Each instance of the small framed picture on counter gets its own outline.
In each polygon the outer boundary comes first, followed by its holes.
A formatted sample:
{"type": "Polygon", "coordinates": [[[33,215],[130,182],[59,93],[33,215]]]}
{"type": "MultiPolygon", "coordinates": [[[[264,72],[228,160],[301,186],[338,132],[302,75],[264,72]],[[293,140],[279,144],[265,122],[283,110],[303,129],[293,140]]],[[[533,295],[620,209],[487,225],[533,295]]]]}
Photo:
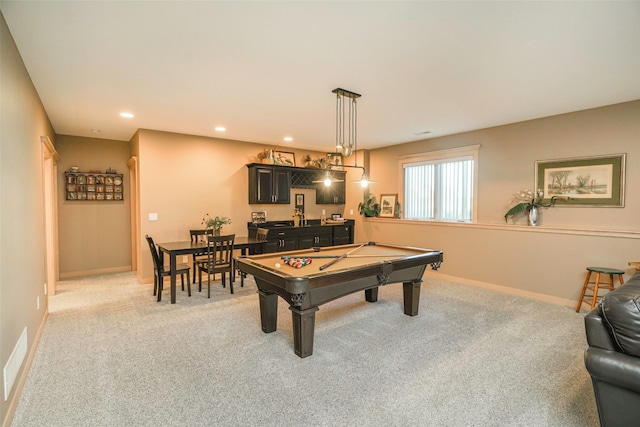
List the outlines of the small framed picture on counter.
{"type": "Polygon", "coordinates": [[[302,212],[304,212],[304,194],[300,193],[296,193],[298,194],[295,194],[295,209],[299,209],[302,212]]]}
{"type": "Polygon", "coordinates": [[[265,211],[255,211],[251,213],[252,224],[262,224],[266,223],[267,212],[265,211]]]}

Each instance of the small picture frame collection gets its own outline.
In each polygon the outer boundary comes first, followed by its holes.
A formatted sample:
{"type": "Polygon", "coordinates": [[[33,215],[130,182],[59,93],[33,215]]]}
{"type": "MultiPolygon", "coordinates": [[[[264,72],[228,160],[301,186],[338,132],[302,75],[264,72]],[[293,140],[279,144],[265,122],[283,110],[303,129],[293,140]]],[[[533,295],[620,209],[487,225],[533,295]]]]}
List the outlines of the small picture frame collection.
{"type": "Polygon", "coordinates": [[[75,167],[65,173],[65,200],[76,201],[124,201],[123,176],[110,169],[106,172],[95,171],[83,172],[79,172],[75,167]]]}

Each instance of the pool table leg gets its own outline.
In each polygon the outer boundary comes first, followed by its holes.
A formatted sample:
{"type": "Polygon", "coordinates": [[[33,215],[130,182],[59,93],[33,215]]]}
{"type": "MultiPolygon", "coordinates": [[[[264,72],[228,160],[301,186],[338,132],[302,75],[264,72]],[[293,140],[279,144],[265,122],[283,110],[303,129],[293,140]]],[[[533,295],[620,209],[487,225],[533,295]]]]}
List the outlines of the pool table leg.
{"type": "Polygon", "coordinates": [[[268,294],[258,289],[261,321],[262,331],[268,333],[276,331],[277,325],[277,307],[278,299],[277,301],[278,294],[268,294]]]}
{"type": "Polygon", "coordinates": [[[409,282],[403,282],[404,306],[404,311],[405,315],[412,316],[416,316],[418,313],[420,294],[420,289],[422,280],[416,280],[409,282]]]}
{"type": "Polygon", "coordinates": [[[312,355],[313,351],[314,328],[315,320],[315,313],[319,309],[316,307],[312,307],[304,310],[300,310],[291,306],[289,308],[292,313],[294,344],[294,348],[295,354],[302,358],[312,355]]]}
{"type": "Polygon", "coordinates": [[[365,300],[368,302],[377,302],[378,298],[378,287],[374,287],[376,288],[366,289],[365,292],[365,300]]]}

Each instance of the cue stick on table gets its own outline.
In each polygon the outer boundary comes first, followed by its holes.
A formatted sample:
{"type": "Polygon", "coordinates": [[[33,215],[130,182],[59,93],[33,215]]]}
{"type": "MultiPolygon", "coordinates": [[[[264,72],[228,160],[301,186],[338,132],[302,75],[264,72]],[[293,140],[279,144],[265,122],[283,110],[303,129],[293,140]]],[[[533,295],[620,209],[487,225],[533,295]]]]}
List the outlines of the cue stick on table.
{"type": "MultiPolygon", "coordinates": [[[[311,255],[309,256],[281,256],[281,259],[296,258],[307,258],[314,259],[333,258],[337,258],[342,255],[321,255],[315,256],[311,255]]],[[[389,257],[398,257],[402,255],[397,254],[379,254],[373,255],[369,255],[348,255],[347,258],[366,258],[389,257]]]]}
{"type": "Polygon", "coordinates": [[[349,255],[363,247],[369,245],[369,243],[365,243],[338,257],[319,267],[320,272],[321,271],[336,263],[342,259],[346,258],[349,255]]]}

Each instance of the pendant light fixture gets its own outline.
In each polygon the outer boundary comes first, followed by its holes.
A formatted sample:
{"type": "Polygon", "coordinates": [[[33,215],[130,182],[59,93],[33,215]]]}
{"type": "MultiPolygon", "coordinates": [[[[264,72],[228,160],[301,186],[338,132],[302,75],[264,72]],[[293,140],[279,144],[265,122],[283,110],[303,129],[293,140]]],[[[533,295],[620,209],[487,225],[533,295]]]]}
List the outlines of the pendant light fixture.
{"type": "Polygon", "coordinates": [[[341,152],[344,157],[349,157],[355,152],[357,145],[357,99],[362,95],[340,88],[335,88],[332,92],[336,94],[336,151],[341,152]],[[345,139],[345,125],[348,125],[346,140],[345,139]],[[347,99],[347,107],[345,111],[345,99],[347,99]]]}
{"type": "MultiPolygon", "coordinates": [[[[356,99],[362,96],[360,94],[340,88],[336,88],[332,92],[336,94],[336,152],[341,153],[343,157],[349,157],[357,151],[357,104],[356,99]],[[348,125],[348,127],[345,141],[345,125],[348,125]],[[348,104],[345,111],[345,102],[348,104]]],[[[352,182],[358,183],[364,188],[368,187],[369,183],[375,182],[368,179],[365,168],[357,165],[357,156],[355,156],[355,165],[340,165],[339,168],[353,168],[362,169],[363,172],[360,180],[352,182]]],[[[334,182],[343,182],[331,176],[332,165],[328,165],[323,180],[312,181],[315,183],[324,183],[325,186],[329,186],[334,182]]]]}

